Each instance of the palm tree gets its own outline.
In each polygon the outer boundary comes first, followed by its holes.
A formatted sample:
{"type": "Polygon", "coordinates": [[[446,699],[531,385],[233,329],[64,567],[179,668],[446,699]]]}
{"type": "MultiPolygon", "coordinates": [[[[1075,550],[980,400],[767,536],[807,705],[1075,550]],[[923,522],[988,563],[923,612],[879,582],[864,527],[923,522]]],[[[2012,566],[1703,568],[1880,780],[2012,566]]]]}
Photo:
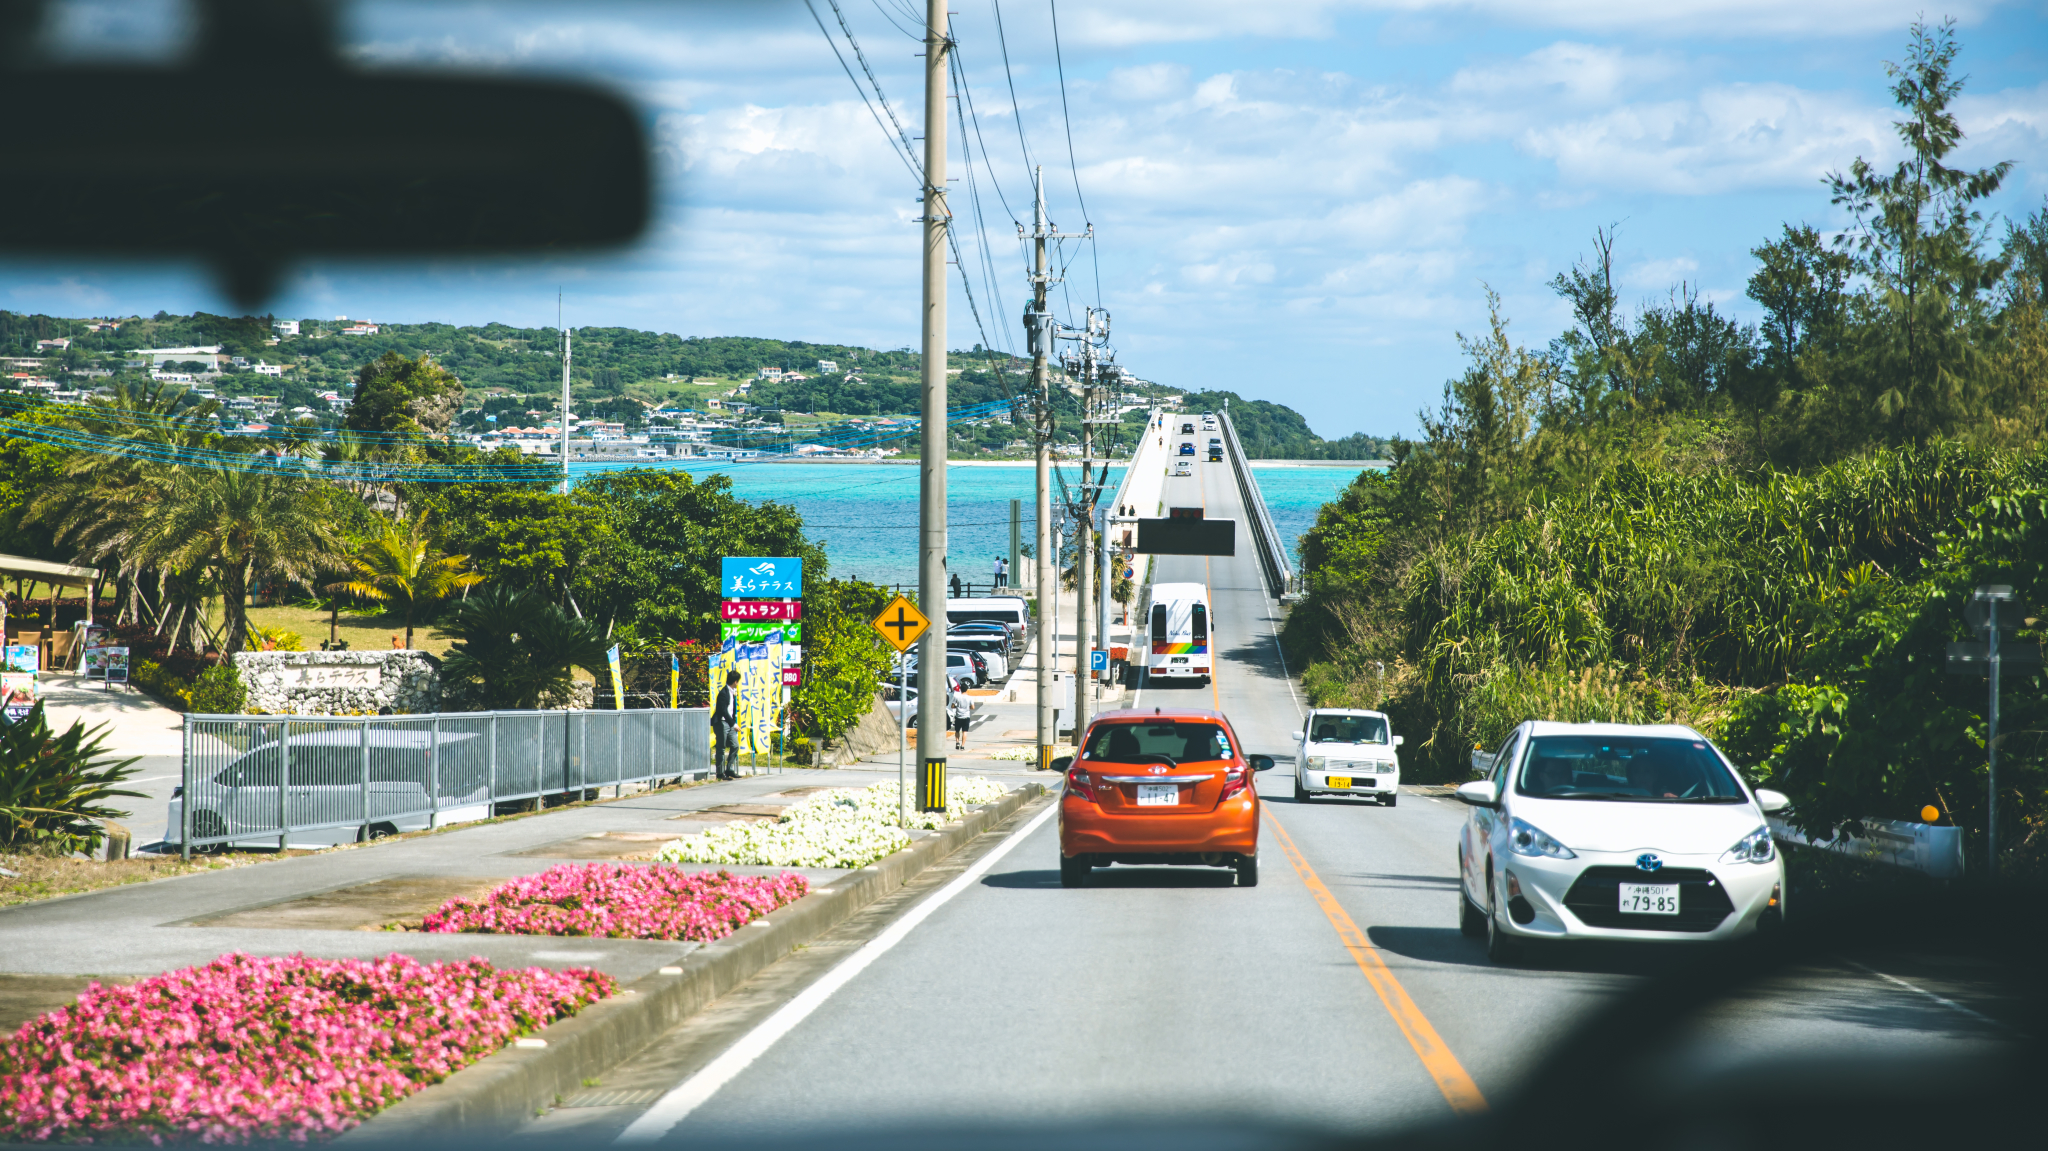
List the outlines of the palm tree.
{"type": "Polygon", "coordinates": [[[581,666],[594,674],[606,664],[606,640],[601,630],[593,623],[571,617],[558,606],[533,593],[492,585],[455,606],[441,630],[457,640],[441,667],[444,682],[451,684],[473,683],[479,686],[482,706],[494,709],[533,709],[545,701],[568,698],[573,668],[581,666]]]}
{"type": "Polygon", "coordinates": [[[420,604],[433,602],[481,582],[484,577],[466,570],[469,560],[466,555],[450,555],[441,551],[426,528],[426,512],[422,512],[412,520],[388,523],[380,534],[367,542],[350,560],[350,577],[334,586],[344,591],[378,601],[397,601],[403,604],[406,648],[411,648],[415,613],[420,604]]]}

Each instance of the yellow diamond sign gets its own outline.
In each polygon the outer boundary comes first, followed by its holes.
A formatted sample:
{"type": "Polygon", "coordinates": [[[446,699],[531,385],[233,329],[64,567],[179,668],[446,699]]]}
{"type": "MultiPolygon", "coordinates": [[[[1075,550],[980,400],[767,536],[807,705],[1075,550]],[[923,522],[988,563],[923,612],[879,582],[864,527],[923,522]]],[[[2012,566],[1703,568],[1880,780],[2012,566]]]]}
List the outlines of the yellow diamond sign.
{"type": "Polygon", "coordinates": [[[898,595],[873,622],[874,629],[898,652],[904,652],[914,645],[930,626],[930,621],[904,596],[898,595]]]}

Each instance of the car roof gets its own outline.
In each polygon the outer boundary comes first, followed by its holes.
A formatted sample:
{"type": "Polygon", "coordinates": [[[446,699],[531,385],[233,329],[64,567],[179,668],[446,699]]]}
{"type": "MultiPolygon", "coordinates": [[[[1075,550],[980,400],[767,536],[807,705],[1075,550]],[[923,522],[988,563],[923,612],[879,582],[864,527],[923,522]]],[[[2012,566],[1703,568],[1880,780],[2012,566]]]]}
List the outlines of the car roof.
{"type": "Polygon", "coordinates": [[[1150,711],[1139,708],[1113,709],[1101,712],[1095,717],[1095,721],[1170,720],[1227,720],[1221,712],[1205,709],[1181,707],[1171,708],[1156,707],[1150,711]]]}
{"type": "Polygon", "coordinates": [[[1668,724],[1567,723],[1558,721],[1538,720],[1529,724],[1531,736],[1566,735],[1636,736],[1703,740],[1704,736],[1689,726],[1668,724]]]}
{"type": "Polygon", "coordinates": [[[1378,711],[1365,709],[1337,708],[1313,708],[1310,715],[1343,715],[1387,718],[1386,713],[1378,711]]]}

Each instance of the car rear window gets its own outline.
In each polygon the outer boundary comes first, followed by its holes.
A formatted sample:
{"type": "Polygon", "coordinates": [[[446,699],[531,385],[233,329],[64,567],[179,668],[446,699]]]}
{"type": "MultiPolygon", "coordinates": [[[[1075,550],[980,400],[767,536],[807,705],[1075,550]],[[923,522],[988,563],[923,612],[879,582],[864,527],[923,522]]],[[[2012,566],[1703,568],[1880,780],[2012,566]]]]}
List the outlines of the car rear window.
{"type": "Polygon", "coordinates": [[[1743,802],[1746,798],[1737,781],[1714,750],[1703,739],[1581,736],[1536,737],[1522,766],[1518,787],[1520,794],[1542,798],[1639,801],[1743,802]]]}
{"type": "Polygon", "coordinates": [[[1228,759],[1232,754],[1228,738],[1218,724],[1203,722],[1121,722],[1101,725],[1091,732],[1086,759],[1121,763],[1158,762],[1163,756],[1175,763],[1228,759]]]}

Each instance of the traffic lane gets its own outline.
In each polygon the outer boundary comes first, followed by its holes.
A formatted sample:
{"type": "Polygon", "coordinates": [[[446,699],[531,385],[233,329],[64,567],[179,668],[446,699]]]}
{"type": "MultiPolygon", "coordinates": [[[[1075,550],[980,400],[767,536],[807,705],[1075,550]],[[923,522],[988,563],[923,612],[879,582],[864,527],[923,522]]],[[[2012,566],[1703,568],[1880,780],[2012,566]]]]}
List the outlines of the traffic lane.
{"type": "Polygon", "coordinates": [[[1376,1129],[1445,1117],[1448,1106],[1342,948],[1303,885],[1279,865],[1257,888],[1235,888],[1228,870],[1198,868],[1107,868],[1080,890],[1059,887],[1056,825],[1048,821],[974,887],[943,907],[679,1126],[669,1138],[931,1122],[982,1123],[1259,1117],[1288,1122],[1376,1129]]]}

